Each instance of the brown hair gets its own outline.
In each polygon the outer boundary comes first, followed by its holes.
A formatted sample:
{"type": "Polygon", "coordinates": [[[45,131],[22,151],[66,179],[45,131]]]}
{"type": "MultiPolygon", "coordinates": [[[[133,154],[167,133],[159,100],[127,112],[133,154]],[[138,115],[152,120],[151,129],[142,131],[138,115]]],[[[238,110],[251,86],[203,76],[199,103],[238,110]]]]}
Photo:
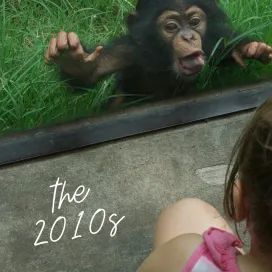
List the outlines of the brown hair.
{"type": "MultiPolygon", "coordinates": [[[[252,229],[262,250],[266,251],[271,250],[272,238],[272,99],[269,99],[258,108],[238,140],[233,150],[229,166],[226,177],[224,203],[224,208],[226,215],[232,218],[236,218],[233,196],[233,186],[238,173],[244,191],[246,196],[248,217],[252,225],[252,229]]],[[[237,226],[235,222],[236,230],[237,226]]]]}

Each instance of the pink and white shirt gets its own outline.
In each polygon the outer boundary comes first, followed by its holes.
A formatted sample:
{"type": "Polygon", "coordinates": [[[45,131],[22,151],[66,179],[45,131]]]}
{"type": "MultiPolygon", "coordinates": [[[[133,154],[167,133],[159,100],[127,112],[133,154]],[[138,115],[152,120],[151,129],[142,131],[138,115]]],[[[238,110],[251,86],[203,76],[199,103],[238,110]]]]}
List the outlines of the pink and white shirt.
{"type": "Polygon", "coordinates": [[[182,272],[240,272],[236,260],[236,256],[241,253],[236,248],[242,248],[242,243],[237,237],[232,234],[222,230],[213,227],[205,231],[203,235],[204,242],[199,246],[190,258],[182,272]]]}

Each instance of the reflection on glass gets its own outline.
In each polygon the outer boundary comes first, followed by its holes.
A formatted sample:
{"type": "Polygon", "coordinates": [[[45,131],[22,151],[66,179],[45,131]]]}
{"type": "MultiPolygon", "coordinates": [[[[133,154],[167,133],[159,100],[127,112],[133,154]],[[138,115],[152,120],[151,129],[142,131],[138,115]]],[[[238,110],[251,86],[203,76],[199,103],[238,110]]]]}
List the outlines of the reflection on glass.
{"type": "MultiPolygon", "coordinates": [[[[240,62],[231,65],[227,62],[218,64],[226,51],[225,46],[230,45],[229,55],[232,59],[233,45],[246,36],[271,45],[272,41],[272,9],[267,8],[270,4],[271,0],[255,1],[222,1],[221,7],[228,15],[232,28],[243,33],[228,40],[222,38],[223,32],[220,18],[218,22],[200,9],[196,8],[189,9],[186,14],[187,22],[186,29],[175,13],[165,13],[160,16],[154,16],[160,6],[148,7],[145,1],[140,0],[137,10],[141,16],[149,7],[150,11],[142,17],[130,16],[128,22],[134,41],[126,36],[127,32],[125,21],[126,15],[135,10],[135,1],[116,1],[114,6],[111,5],[112,1],[60,1],[59,3],[44,1],[35,2],[27,0],[20,2],[2,1],[0,12],[1,27],[1,74],[0,97],[1,101],[0,114],[0,130],[1,134],[14,130],[24,130],[55,123],[64,122],[77,118],[105,112],[112,106],[116,108],[148,102],[154,100],[165,100],[178,94],[178,89],[182,95],[196,95],[212,89],[219,89],[242,83],[250,83],[271,75],[272,64],[264,65],[259,61],[245,60],[247,68],[243,69],[240,62]],[[43,57],[49,45],[49,40],[62,30],[76,33],[83,44],[98,49],[97,56],[83,54],[92,62],[87,68],[98,60],[99,65],[95,66],[92,80],[96,83],[94,87],[79,91],[68,87],[64,80],[60,80],[58,65],[46,66],[43,57]],[[115,88],[121,77],[113,73],[121,69],[125,70],[125,80],[115,88]],[[117,39],[117,44],[113,44],[111,48],[100,51],[99,46],[108,44],[117,39]],[[205,40],[206,24],[210,32],[209,41],[205,40]],[[135,43],[146,48],[135,52],[135,43]],[[186,49],[180,49],[181,41],[185,41],[183,45],[186,49]],[[151,26],[156,18],[157,28],[151,26]],[[188,49],[190,43],[195,45],[188,49]],[[191,79],[184,81],[184,77],[191,79]],[[203,48],[199,45],[201,40],[203,48]]],[[[90,72],[85,79],[85,86],[90,87],[90,72]]],[[[258,50],[255,44],[253,58],[257,58],[258,50]]],[[[80,67],[75,63],[68,67],[74,69],[80,67]]],[[[261,52],[264,56],[268,51],[269,46],[261,52]]],[[[268,60],[268,53],[263,60],[268,60]]]]}

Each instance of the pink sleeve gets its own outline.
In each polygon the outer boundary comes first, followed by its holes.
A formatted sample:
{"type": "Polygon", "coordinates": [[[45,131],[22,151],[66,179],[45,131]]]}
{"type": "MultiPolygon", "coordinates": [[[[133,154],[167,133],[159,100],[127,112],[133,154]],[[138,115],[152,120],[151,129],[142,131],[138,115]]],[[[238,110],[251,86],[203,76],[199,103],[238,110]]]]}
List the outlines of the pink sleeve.
{"type": "Polygon", "coordinates": [[[203,234],[204,240],[215,263],[224,271],[239,272],[239,270],[236,263],[236,259],[237,251],[236,247],[242,248],[242,243],[237,237],[232,234],[222,230],[215,228],[211,228],[203,234]]]}
{"type": "Polygon", "coordinates": [[[237,249],[235,247],[242,248],[242,243],[237,237],[232,234],[222,230],[213,227],[205,231],[203,235],[204,242],[196,249],[185,266],[182,271],[184,272],[188,272],[192,271],[194,267],[197,263],[201,257],[205,257],[209,261],[218,267],[225,272],[239,272],[239,270],[236,261],[237,249]]]}

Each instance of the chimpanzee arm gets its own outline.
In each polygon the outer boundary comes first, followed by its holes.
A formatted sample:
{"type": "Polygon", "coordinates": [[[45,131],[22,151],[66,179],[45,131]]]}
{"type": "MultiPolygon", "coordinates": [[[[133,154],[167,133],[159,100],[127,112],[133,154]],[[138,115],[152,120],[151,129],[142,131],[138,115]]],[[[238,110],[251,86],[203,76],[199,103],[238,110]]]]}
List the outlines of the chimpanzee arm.
{"type": "Polygon", "coordinates": [[[215,1],[212,1],[214,5],[208,4],[208,1],[205,2],[209,6],[208,13],[208,27],[204,42],[206,49],[207,55],[210,56],[213,51],[215,45],[217,45],[217,42],[221,40],[220,46],[212,58],[213,63],[218,66],[227,65],[229,66],[233,62],[245,68],[246,66],[242,59],[248,58],[258,60],[265,64],[271,61],[271,56],[270,54],[271,48],[263,42],[251,40],[250,38],[245,35],[234,30],[227,15],[215,1]],[[228,45],[224,44],[228,41],[228,45]],[[252,49],[254,50],[247,50],[252,49]]]}
{"type": "Polygon", "coordinates": [[[220,63],[220,66],[230,66],[233,62],[237,64],[243,68],[246,68],[246,63],[245,65],[244,59],[254,59],[259,61],[264,64],[268,64],[272,59],[272,50],[271,46],[270,46],[265,43],[261,41],[250,39],[249,37],[245,37],[238,38],[242,35],[238,32],[235,32],[229,36],[232,40],[239,38],[234,42],[224,47],[223,58],[220,63]]]}
{"type": "Polygon", "coordinates": [[[218,36],[217,38],[220,43],[215,52],[214,55],[213,59],[214,59],[217,66],[228,66],[235,63],[236,61],[233,57],[233,52],[236,50],[241,51],[243,47],[251,42],[251,40],[247,37],[238,38],[243,33],[238,32],[234,32],[228,28],[223,28],[221,33],[221,37],[218,36]],[[231,41],[233,41],[234,42],[228,43],[231,41]],[[237,39],[236,41],[232,40],[237,39]]]}
{"type": "Polygon", "coordinates": [[[61,63],[60,67],[61,79],[66,81],[73,89],[88,88],[93,88],[99,81],[108,76],[114,73],[124,69],[133,64],[134,60],[134,49],[133,42],[129,36],[124,36],[115,40],[109,44],[103,47],[102,51],[97,53],[96,49],[92,49],[85,47],[87,46],[82,45],[84,52],[85,58],[81,61],[77,59],[69,57],[64,57],[61,63]]]}

